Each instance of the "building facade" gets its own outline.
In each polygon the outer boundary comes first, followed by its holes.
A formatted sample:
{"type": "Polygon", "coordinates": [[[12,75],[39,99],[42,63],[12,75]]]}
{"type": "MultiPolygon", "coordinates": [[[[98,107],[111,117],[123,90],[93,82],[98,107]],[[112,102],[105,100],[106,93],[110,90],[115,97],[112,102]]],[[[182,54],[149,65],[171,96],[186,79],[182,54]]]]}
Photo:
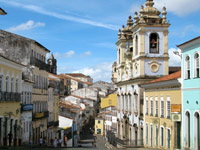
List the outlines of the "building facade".
{"type": "Polygon", "coordinates": [[[50,52],[49,50],[44,47],[40,44],[36,42],[32,42],[31,45],[31,49],[32,53],[30,61],[30,64],[34,66],[32,71],[33,73],[33,81],[34,81],[32,97],[33,105],[33,120],[32,124],[33,134],[33,144],[39,144],[39,141],[40,137],[45,138],[47,138],[47,132],[48,112],[48,74],[49,68],[47,64],[46,63],[46,54],[50,52]]]}
{"type": "Polygon", "coordinates": [[[104,131],[104,122],[103,118],[97,117],[95,119],[95,134],[99,135],[103,135],[104,131]]]}
{"type": "Polygon", "coordinates": [[[182,123],[183,121],[182,128],[182,144],[184,148],[194,149],[195,150],[200,149],[200,118],[199,120],[200,112],[200,63],[199,59],[200,55],[200,37],[198,37],[191,40],[177,46],[182,50],[182,84],[183,82],[182,91],[182,123]]]}
{"type": "Polygon", "coordinates": [[[181,71],[151,81],[141,85],[142,88],[144,88],[144,143],[144,147],[148,148],[168,149],[173,150],[174,148],[181,149],[181,71]]]}
{"type": "Polygon", "coordinates": [[[22,130],[21,128],[22,142],[24,144],[29,144],[29,143],[32,139],[32,113],[33,109],[32,96],[32,89],[33,83],[30,79],[23,76],[22,85],[21,103],[21,118],[22,130]]]}
{"type": "MultiPolygon", "coordinates": [[[[139,84],[158,78],[160,76],[168,75],[168,61],[169,57],[168,52],[168,30],[169,24],[166,20],[166,16],[167,12],[165,7],[163,7],[162,18],[160,15],[160,11],[153,7],[154,5],[153,0],[146,0],[146,7],[142,6],[141,7],[139,14],[135,11],[134,24],[131,16],[129,16],[126,28],[123,24],[121,31],[120,29],[118,34],[117,49],[117,66],[118,78],[116,84],[118,88],[118,117],[117,136],[122,140],[129,141],[137,141],[138,145],[142,144],[143,138],[143,124],[144,126],[143,117],[144,117],[143,110],[143,91],[139,84]]],[[[133,143],[135,142],[128,142],[133,143]]]]}
{"type": "Polygon", "coordinates": [[[22,87],[21,88],[22,78],[22,70],[24,66],[20,64],[10,60],[5,57],[1,55],[0,56],[0,145],[8,146],[9,142],[9,137],[12,136],[12,138],[11,145],[18,146],[16,145],[21,145],[21,118],[20,120],[21,114],[21,108],[20,104],[22,87]]]}

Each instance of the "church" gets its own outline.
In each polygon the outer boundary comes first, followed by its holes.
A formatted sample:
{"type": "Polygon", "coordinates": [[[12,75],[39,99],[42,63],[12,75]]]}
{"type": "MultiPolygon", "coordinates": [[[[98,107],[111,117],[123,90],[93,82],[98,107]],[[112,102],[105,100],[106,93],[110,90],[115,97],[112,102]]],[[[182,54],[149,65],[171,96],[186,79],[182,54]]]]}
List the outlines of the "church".
{"type": "Polygon", "coordinates": [[[168,29],[170,25],[167,20],[166,16],[167,12],[165,7],[163,7],[162,12],[155,8],[153,0],[146,0],[145,6],[141,6],[139,13],[135,11],[134,17],[129,16],[127,22],[126,26],[122,25],[122,29],[120,29],[118,33],[117,50],[117,76],[118,76],[116,85],[118,90],[117,97],[118,114],[117,115],[117,138],[127,145],[132,146],[143,145],[143,131],[144,123],[143,104],[143,90],[140,86],[140,84],[156,79],[163,76],[168,75],[169,70],[168,67],[169,54],[168,53],[168,29]]]}

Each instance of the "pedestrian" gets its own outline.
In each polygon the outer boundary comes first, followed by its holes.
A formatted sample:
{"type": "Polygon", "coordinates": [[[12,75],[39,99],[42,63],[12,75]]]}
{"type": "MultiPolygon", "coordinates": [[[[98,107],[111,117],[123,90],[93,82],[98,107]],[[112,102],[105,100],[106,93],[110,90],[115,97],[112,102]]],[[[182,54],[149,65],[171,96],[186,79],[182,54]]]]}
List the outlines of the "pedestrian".
{"type": "Polygon", "coordinates": [[[42,146],[43,142],[43,140],[41,136],[40,138],[40,146],[42,146]]]}
{"type": "Polygon", "coordinates": [[[11,132],[8,134],[9,142],[9,146],[11,146],[12,140],[12,136],[13,136],[11,132]]]}
{"type": "Polygon", "coordinates": [[[57,147],[57,141],[58,143],[57,138],[58,137],[55,137],[54,142],[54,147],[57,147]]]}
{"type": "Polygon", "coordinates": [[[59,147],[62,147],[62,139],[60,137],[59,142],[59,147]]]}
{"type": "Polygon", "coordinates": [[[66,135],[65,136],[64,140],[65,144],[65,147],[67,147],[67,145],[68,139],[66,135]]]}

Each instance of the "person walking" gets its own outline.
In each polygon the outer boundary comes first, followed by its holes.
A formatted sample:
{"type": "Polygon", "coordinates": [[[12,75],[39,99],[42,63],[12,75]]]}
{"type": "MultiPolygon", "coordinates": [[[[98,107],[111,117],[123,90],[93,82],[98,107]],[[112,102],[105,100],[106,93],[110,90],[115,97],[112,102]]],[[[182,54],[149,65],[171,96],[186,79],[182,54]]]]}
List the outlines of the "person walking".
{"type": "Polygon", "coordinates": [[[43,140],[41,136],[40,138],[40,146],[44,145],[43,144],[43,140]]]}
{"type": "Polygon", "coordinates": [[[11,132],[8,134],[9,142],[9,146],[11,146],[13,136],[11,132]]]}
{"type": "Polygon", "coordinates": [[[57,147],[57,141],[58,143],[57,138],[58,137],[55,137],[54,142],[54,147],[57,147]]]}

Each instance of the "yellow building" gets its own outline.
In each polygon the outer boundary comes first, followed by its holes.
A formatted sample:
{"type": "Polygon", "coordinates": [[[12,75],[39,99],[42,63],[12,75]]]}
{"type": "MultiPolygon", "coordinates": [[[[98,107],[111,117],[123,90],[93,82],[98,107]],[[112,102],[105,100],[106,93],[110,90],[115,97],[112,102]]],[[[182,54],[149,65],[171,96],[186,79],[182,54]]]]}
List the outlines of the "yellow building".
{"type": "Polygon", "coordinates": [[[103,135],[104,131],[104,120],[102,118],[96,117],[95,120],[95,134],[102,135],[103,135]]]}
{"type": "Polygon", "coordinates": [[[21,134],[20,136],[21,130],[21,123],[20,119],[21,113],[20,115],[21,109],[20,103],[21,97],[21,93],[22,73],[22,69],[24,66],[8,59],[7,58],[0,55],[0,145],[8,145],[9,140],[8,139],[8,134],[10,134],[11,133],[13,138],[12,145],[17,145],[21,143],[21,134]]]}
{"type": "Polygon", "coordinates": [[[144,88],[144,108],[145,112],[144,121],[143,128],[144,126],[144,135],[143,133],[144,140],[144,144],[146,148],[168,149],[172,150],[175,148],[180,149],[181,143],[181,89],[181,85],[180,81],[181,75],[181,71],[179,71],[174,73],[141,85],[142,88],[144,88]]]}
{"type": "Polygon", "coordinates": [[[117,105],[117,95],[118,94],[115,93],[111,94],[107,97],[106,98],[102,98],[101,103],[101,109],[112,106],[116,107],[117,105]]]}
{"type": "Polygon", "coordinates": [[[47,122],[49,113],[48,112],[48,75],[49,67],[47,63],[46,65],[46,54],[50,52],[50,51],[36,41],[32,41],[31,46],[32,52],[30,62],[30,64],[34,66],[33,73],[33,81],[34,81],[32,97],[33,105],[33,120],[32,124],[33,132],[33,144],[39,144],[39,141],[40,137],[45,138],[47,137],[47,122]]]}

